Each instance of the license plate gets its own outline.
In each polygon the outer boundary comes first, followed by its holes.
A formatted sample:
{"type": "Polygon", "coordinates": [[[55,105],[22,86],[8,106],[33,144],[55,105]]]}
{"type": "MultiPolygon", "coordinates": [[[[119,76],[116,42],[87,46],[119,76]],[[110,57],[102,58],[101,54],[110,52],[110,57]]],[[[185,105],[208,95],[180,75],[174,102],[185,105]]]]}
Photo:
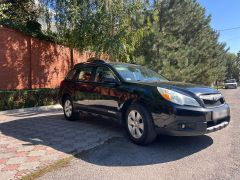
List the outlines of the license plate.
{"type": "Polygon", "coordinates": [[[213,114],[213,120],[216,120],[224,118],[228,116],[228,109],[221,109],[223,110],[214,111],[213,114]]]}

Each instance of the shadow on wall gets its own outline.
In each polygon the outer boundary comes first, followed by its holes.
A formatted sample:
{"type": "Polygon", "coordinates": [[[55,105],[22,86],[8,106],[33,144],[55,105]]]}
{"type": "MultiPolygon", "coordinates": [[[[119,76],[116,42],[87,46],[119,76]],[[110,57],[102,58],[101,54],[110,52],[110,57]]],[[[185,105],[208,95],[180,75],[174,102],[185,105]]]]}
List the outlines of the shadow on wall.
{"type": "Polygon", "coordinates": [[[29,84],[29,59],[29,55],[28,51],[29,43],[30,43],[27,36],[23,36],[19,37],[14,31],[8,30],[4,30],[0,29],[0,39],[3,39],[2,40],[0,44],[1,49],[0,54],[0,72],[1,78],[0,89],[6,89],[11,90],[9,89],[27,88],[29,84]]]}
{"type": "Polygon", "coordinates": [[[54,44],[49,42],[43,41],[36,39],[32,39],[31,53],[32,55],[32,87],[35,88],[54,88],[58,87],[60,82],[65,76],[68,71],[71,67],[70,51],[69,48],[54,44]]]}
{"type": "Polygon", "coordinates": [[[105,166],[132,166],[158,164],[177,160],[189,156],[202,150],[212,145],[213,141],[211,137],[207,136],[189,137],[175,137],[159,136],[155,142],[148,146],[138,146],[129,141],[127,137],[123,137],[123,128],[117,124],[110,120],[100,119],[96,117],[87,117],[89,116],[82,117],[80,121],[66,121],[64,118],[62,113],[38,117],[29,117],[34,114],[19,113],[21,114],[13,114],[14,117],[19,117],[19,120],[10,121],[10,122],[1,123],[0,130],[2,134],[8,136],[21,140],[26,142],[23,146],[39,145],[37,144],[48,146],[65,153],[80,152],[76,157],[90,163],[105,166]],[[83,151],[90,145],[96,145],[105,141],[105,143],[87,151],[83,151]],[[106,140],[110,138],[107,142],[106,140]]]}
{"type": "Polygon", "coordinates": [[[37,88],[53,88],[57,87],[59,83],[64,77],[66,73],[71,67],[70,60],[70,52],[69,48],[55,44],[49,42],[36,39],[14,30],[4,27],[0,27],[0,39],[4,39],[0,44],[0,72],[1,78],[0,89],[3,90],[26,89],[37,88]]]}

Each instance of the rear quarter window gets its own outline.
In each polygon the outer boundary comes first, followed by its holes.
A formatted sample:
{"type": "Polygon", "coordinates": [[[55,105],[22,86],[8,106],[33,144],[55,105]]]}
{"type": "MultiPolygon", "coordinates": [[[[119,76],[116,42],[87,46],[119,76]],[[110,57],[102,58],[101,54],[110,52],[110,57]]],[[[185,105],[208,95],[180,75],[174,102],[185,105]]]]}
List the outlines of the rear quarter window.
{"type": "Polygon", "coordinates": [[[85,82],[93,82],[94,80],[94,67],[92,66],[88,66],[90,67],[85,67],[81,68],[76,78],[78,80],[85,82]]]}
{"type": "Polygon", "coordinates": [[[76,73],[76,69],[71,69],[73,70],[70,70],[65,78],[67,80],[72,80],[74,77],[76,73]]]}

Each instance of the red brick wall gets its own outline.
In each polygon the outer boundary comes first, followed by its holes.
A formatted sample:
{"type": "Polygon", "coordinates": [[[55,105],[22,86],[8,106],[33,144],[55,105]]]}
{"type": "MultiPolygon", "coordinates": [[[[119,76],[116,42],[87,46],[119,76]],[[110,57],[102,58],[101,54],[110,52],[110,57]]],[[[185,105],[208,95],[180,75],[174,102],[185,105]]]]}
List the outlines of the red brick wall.
{"type": "Polygon", "coordinates": [[[29,42],[30,44],[29,38],[28,36],[18,33],[17,33],[13,30],[0,27],[0,89],[15,89],[28,88],[29,84],[30,63],[29,42]]]}
{"type": "MultiPolygon", "coordinates": [[[[0,26],[0,90],[26,89],[37,88],[55,88],[59,86],[60,82],[65,76],[71,67],[71,56],[70,49],[64,46],[52,43],[27,36],[20,32],[4,27],[0,26]]],[[[85,61],[94,54],[88,53],[81,54],[75,50],[73,52],[73,62],[74,64],[85,61]]]]}
{"type": "Polygon", "coordinates": [[[31,53],[32,57],[32,88],[52,88],[57,87],[59,86],[59,82],[63,79],[70,68],[71,68],[70,49],[63,46],[62,46],[47,42],[36,39],[32,39],[31,53]]]}

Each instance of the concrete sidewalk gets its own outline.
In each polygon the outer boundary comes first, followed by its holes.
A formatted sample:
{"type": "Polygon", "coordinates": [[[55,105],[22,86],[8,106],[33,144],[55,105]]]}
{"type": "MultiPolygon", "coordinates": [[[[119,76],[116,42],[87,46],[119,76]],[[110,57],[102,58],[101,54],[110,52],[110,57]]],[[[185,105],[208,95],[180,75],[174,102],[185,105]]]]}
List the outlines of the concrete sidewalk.
{"type": "Polygon", "coordinates": [[[62,112],[57,109],[57,111],[53,109],[47,112],[39,112],[33,109],[30,109],[22,111],[10,111],[0,114],[0,179],[18,179],[25,175],[30,173],[42,167],[44,167],[60,159],[70,156],[70,154],[80,152],[96,146],[102,144],[110,138],[122,135],[119,125],[106,121],[101,121],[97,118],[83,117],[80,120],[72,122],[65,120],[62,112]]]}
{"type": "Polygon", "coordinates": [[[19,113],[25,113],[29,112],[27,113],[34,112],[43,112],[56,111],[60,111],[62,110],[62,106],[59,104],[54,104],[56,105],[43,106],[35,107],[25,108],[17,109],[2,111],[0,111],[0,115],[5,115],[19,113]]]}

